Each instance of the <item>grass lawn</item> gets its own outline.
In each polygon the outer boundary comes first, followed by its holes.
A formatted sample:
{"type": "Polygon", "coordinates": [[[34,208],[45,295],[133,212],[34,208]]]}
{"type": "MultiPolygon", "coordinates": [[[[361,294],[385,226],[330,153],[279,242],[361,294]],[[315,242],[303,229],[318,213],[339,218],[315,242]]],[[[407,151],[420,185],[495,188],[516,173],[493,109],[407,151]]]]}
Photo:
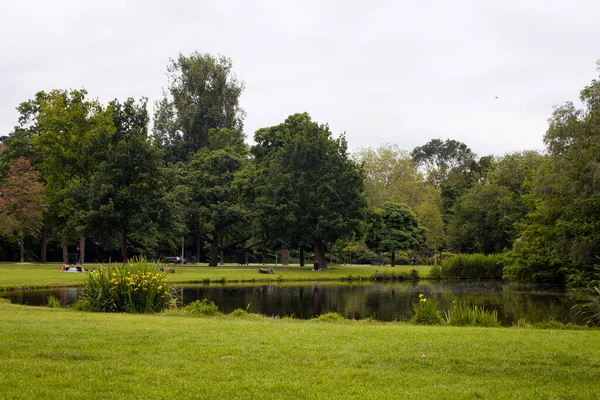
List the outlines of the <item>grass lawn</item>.
{"type": "Polygon", "coordinates": [[[424,327],[405,324],[358,321],[327,322],[261,318],[249,319],[226,317],[199,318],[163,315],[137,315],[84,313],[71,310],[38,308],[0,303],[0,398],[83,398],[100,399],[117,398],[312,399],[324,398],[333,399],[466,399],[475,398],[498,399],[597,399],[600,389],[600,330],[582,331],[492,328],[424,327]]]}
{"type": "MultiPolygon", "coordinates": [[[[226,265],[215,267],[210,267],[203,265],[174,266],[178,273],[169,274],[169,281],[176,283],[197,283],[209,281],[213,282],[234,281],[244,282],[259,281],[281,281],[341,280],[342,278],[365,279],[372,277],[376,270],[382,272],[388,271],[397,273],[409,271],[413,268],[418,269],[420,277],[427,277],[430,268],[426,266],[398,266],[394,267],[386,266],[357,265],[353,266],[331,265],[327,270],[319,272],[311,271],[311,267],[285,266],[278,265],[274,266],[275,274],[258,274],[258,268],[267,268],[272,266],[255,265],[249,266],[226,265]]],[[[0,289],[19,288],[24,287],[28,288],[58,286],[73,286],[82,284],[86,273],[59,272],[61,265],[57,263],[47,264],[34,264],[0,263],[0,289]]],[[[85,268],[92,269],[97,268],[98,264],[87,263],[85,268]]]]}

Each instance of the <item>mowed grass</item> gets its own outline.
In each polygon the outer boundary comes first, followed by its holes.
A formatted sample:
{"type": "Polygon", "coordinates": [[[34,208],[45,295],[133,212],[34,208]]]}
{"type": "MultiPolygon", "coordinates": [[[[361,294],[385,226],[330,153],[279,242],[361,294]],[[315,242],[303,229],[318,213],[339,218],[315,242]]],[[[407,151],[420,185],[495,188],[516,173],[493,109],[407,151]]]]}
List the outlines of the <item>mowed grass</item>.
{"type": "Polygon", "coordinates": [[[78,398],[101,399],[118,398],[295,399],[387,399],[391,398],[412,399],[597,399],[600,391],[600,330],[581,331],[490,328],[428,327],[396,323],[379,323],[355,321],[332,322],[222,317],[201,318],[159,315],[94,314],[61,309],[46,309],[0,303],[0,325],[4,328],[0,340],[0,398],[78,398]]]}
{"type": "MultiPolygon", "coordinates": [[[[174,283],[231,282],[259,282],[282,281],[329,281],[347,279],[367,279],[372,278],[375,272],[407,273],[413,268],[418,269],[420,277],[427,278],[430,268],[426,266],[398,266],[394,267],[386,266],[356,265],[351,266],[333,265],[326,270],[318,272],[312,271],[310,266],[301,267],[297,266],[265,265],[240,266],[234,265],[228,265],[213,267],[202,265],[170,266],[178,271],[169,275],[168,280],[174,283]],[[258,274],[258,268],[268,268],[273,266],[275,274],[258,274]]],[[[34,264],[0,263],[0,289],[64,286],[74,286],[81,285],[87,274],[84,273],[63,272],[59,271],[62,265],[57,263],[49,264],[34,264]]],[[[98,264],[88,263],[84,266],[88,269],[98,268],[98,264]]]]}

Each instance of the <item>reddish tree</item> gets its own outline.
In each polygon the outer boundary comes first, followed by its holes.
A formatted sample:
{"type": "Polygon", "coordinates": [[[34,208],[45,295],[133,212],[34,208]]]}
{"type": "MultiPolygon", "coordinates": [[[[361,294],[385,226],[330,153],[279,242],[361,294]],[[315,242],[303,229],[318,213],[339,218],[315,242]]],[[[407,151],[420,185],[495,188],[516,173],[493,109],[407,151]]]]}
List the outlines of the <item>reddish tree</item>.
{"type": "Polygon", "coordinates": [[[24,240],[26,236],[34,235],[38,233],[43,223],[43,213],[45,209],[44,198],[44,186],[39,180],[39,174],[33,168],[27,158],[21,157],[14,160],[10,165],[7,177],[0,191],[0,232],[11,240],[19,242],[20,250],[20,261],[24,263],[24,240]]]}

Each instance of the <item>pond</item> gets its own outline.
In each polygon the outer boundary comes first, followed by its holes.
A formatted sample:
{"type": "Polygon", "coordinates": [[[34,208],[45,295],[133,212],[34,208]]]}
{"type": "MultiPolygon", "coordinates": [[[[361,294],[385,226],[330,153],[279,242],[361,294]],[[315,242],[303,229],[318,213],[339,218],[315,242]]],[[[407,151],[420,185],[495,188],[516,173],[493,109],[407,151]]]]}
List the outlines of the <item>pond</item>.
{"type": "MultiPolygon", "coordinates": [[[[418,302],[418,295],[422,293],[431,301],[435,301],[442,312],[451,307],[453,301],[467,301],[476,306],[498,311],[498,317],[502,325],[510,326],[521,318],[534,323],[550,320],[583,324],[581,316],[576,316],[571,307],[586,296],[587,292],[554,287],[513,284],[491,281],[479,281],[441,282],[421,281],[417,283],[403,282],[397,283],[342,284],[338,283],[239,285],[199,285],[178,287],[179,293],[183,295],[183,303],[187,304],[195,300],[206,298],[214,302],[222,312],[228,313],[238,308],[269,316],[289,316],[302,319],[310,319],[326,312],[337,312],[349,319],[360,319],[371,318],[381,321],[400,321],[410,319],[413,315],[412,303],[418,302]]],[[[81,288],[56,288],[43,290],[24,290],[0,292],[0,297],[9,298],[13,303],[35,305],[46,305],[48,295],[53,295],[66,304],[73,304],[81,293],[81,288]]]]}

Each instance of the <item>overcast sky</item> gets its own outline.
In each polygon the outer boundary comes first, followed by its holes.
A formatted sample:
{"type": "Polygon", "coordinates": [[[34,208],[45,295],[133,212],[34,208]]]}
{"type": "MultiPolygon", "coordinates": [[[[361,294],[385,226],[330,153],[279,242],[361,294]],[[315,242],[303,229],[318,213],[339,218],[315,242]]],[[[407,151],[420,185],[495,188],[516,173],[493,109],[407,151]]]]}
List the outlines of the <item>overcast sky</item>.
{"type": "Polygon", "coordinates": [[[328,123],[334,133],[345,132],[351,149],[394,142],[407,151],[434,138],[461,140],[480,156],[529,149],[544,149],[542,139],[554,106],[577,100],[580,89],[598,76],[595,61],[600,58],[600,0],[557,0],[351,1],[241,1],[114,1],[16,1],[0,0],[0,135],[9,133],[17,121],[16,106],[41,90],[86,88],[91,96],[107,103],[109,99],[147,96],[152,104],[167,86],[166,69],[169,59],[195,51],[230,56],[237,76],[246,83],[240,104],[246,110],[245,131],[250,141],[256,129],[281,123],[291,113],[308,111],[319,123],[328,123]]]}

